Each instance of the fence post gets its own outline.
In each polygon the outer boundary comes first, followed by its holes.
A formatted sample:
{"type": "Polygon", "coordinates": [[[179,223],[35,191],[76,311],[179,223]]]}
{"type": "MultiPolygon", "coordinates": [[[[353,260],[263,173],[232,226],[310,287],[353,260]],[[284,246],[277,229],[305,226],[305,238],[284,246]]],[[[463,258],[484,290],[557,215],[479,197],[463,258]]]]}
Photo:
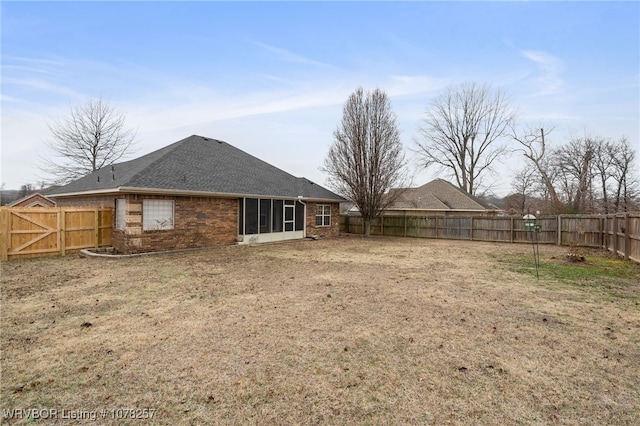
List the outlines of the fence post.
{"type": "Polygon", "coordinates": [[[99,224],[100,226],[99,217],[99,208],[95,206],[94,211],[94,238],[95,242],[94,246],[96,249],[99,248],[99,241],[100,229],[99,224]]]}
{"type": "Polygon", "coordinates": [[[514,241],[514,218],[512,214],[510,217],[510,243],[513,243],[514,241]]]}
{"type": "Polygon", "coordinates": [[[58,213],[59,228],[58,235],[58,243],[61,255],[65,257],[66,251],[66,212],[63,208],[59,208],[58,213]]]}
{"type": "Polygon", "coordinates": [[[405,210],[404,219],[404,224],[403,237],[406,237],[407,235],[407,214],[405,210]]]}
{"type": "Polygon", "coordinates": [[[6,208],[2,208],[0,211],[0,232],[3,237],[1,242],[0,240],[0,256],[2,261],[8,261],[8,251],[10,243],[11,238],[10,229],[9,210],[6,208]]]}
{"type": "Polygon", "coordinates": [[[629,212],[625,213],[625,218],[624,237],[625,243],[624,258],[625,260],[629,260],[631,245],[631,238],[630,227],[631,223],[629,213],[627,213],[629,212]]]}
{"type": "Polygon", "coordinates": [[[562,221],[562,215],[559,214],[557,217],[557,245],[560,246],[562,245],[562,229],[561,225],[562,221]]]}
{"type": "Polygon", "coordinates": [[[470,218],[470,241],[473,241],[473,224],[474,218],[472,215],[470,218]]]}
{"type": "Polygon", "coordinates": [[[618,253],[618,217],[616,213],[613,218],[613,227],[612,231],[613,243],[613,252],[616,256],[618,253]]]}

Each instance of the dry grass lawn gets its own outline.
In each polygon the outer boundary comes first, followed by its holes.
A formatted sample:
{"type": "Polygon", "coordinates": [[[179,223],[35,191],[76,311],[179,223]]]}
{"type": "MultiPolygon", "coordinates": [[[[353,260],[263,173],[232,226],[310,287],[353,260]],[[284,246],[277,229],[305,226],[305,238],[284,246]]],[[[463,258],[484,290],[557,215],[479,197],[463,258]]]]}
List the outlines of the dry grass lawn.
{"type": "MultiPolygon", "coordinates": [[[[1,332],[1,422],[27,424],[27,419],[5,418],[7,409],[46,408],[71,411],[156,408],[152,420],[113,419],[112,410],[100,424],[375,424],[640,425],[640,266],[590,253],[582,265],[569,265],[563,258],[567,248],[541,246],[540,280],[536,280],[531,246],[438,240],[345,236],[334,239],[231,248],[120,259],[83,258],[79,255],[9,262],[2,265],[1,332]]],[[[96,423],[89,420],[56,419],[57,424],[96,423]]]]}

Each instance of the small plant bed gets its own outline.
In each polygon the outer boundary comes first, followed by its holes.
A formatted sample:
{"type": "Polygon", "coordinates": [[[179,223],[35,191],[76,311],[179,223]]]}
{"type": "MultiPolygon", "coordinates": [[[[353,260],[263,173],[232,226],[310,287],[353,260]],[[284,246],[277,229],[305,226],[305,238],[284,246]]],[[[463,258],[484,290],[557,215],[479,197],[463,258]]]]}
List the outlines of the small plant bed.
{"type": "Polygon", "coordinates": [[[566,256],[567,260],[572,263],[583,262],[586,260],[584,256],[580,254],[576,253],[567,253],[566,256]]]}
{"type": "Polygon", "coordinates": [[[126,257],[131,256],[116,249],[112,247],[105,247],[101,248],[97,248],[85,249],[81,250],[81,255],[92,257],[126,257]]]}

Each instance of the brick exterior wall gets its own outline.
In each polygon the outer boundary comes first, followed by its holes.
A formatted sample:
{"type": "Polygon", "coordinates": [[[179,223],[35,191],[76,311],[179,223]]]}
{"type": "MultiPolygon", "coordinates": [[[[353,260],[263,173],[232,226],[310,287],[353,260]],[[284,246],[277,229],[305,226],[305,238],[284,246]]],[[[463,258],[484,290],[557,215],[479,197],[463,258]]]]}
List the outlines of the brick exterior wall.
{"type": "Polygon", "coordinates": [[[154,251],[173,250],[235,244],[237,240],[238,199],[191,197],[163,197],[133,196],[128,205],[135,208],[135,212],[130,213],[135,222],[131,222],[140,238],[140,244],[134,244],[134,250],[154,251]],[[142,231],[142,200],[152,198],[174,200],[174,229],[170,230],[148,231],[142,231]]]}
{"type": "Polygon", "coordinates": [[[114,228],[112,232],[112,244],[115,249],[124,253],[131,253],[198,248],[222,245],[231,245],[236,243],[237,235],[237,225],[238,203],[237,199],[198,197],[182,197],[158,196],[135,194],[61,198],[57,200],[59,206],[97,206],[113,208],[116,215],[115,198],[126,198],[125,216],[125,230],[115,229],[116,220],[114,216],[114,228]],[[161,199],[174,201],[174,228],[169,230],[143,230],[143,215],[142,208],[144,199],[161,199]]]}
{"type": "MultiPolygon", "coordinates": [[[[174,250],[235,244],[237,236],[237,199],[194,197],[180,197],[137,195],[127,195],[125,232],[119,231],[115,233],[122,233],[122,246],[116,248],[121,251],[128,253],[154,251],[174,250]],[[161,199],[174,201],[174,224],[173,229],[163,230],[143,230],[143,199],[161,199]]],[[[118,235],[114,240],[120,242],[118,235]]]]}
{"type": "MultiPolygon", "coordinates": [[[[106,207],[115,208],[115,196],[111,195],[104,195],[102,196],[80,196],[59,198],[53,197],[52,198],[56,203],[58,207],[83,207],[87,206],[106,207]]],[[[117,197],[122,199],[122,196],[117,197]]]]}
{"type": "MultiPolygon", "coordinates": [[[[114,209],[112,244],[115,249],[124,253],[132,253],[206,247],[236,244],[238,233],[238,200],[233,198],[191,197],[159,196],[136,194],[115,195],[60,198],[56,199],[59,206],[91,206],[110,207],[114,209]],[[174,200],[174,228],[169,230],[143,230],[143,199],[174,200]],[[125,217],[125,230],[116,229],[116,198],[126,198],[125,217]]],[[[339,203],[326,203],[306,202],[306,236],[334,237],[339,235],[339,203]],[[316,212],[318,204],[331,205],[331,227],[316,226],[316,212]]]]}
{"type": "Polygon", "coordinates": [[[335,237],[339,235],[339,203],[326,203],[306,202],[307,207],[306,212],[306,235],[309,237],[314,235],[322,238],[327,237],[335,237]],[[316,226],[316,213],[318,205],[331,205],[331,226],[316,226]]]}

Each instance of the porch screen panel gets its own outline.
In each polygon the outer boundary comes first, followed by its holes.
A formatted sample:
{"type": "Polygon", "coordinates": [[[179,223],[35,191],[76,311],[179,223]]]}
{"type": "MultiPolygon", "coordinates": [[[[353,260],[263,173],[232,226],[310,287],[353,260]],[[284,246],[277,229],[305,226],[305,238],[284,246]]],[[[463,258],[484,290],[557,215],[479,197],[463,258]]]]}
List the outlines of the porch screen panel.
{"type": "Polygon", "coordinates": [[[298,231],[303,231],[304,229],[305,215],[304,208],[305,210],[305,205],[298,201],[296,201],[295,210],[295,230],[298,231]]]}
{"type": "Polygon", "coordinates": [[[272,219],[272,232],[283,232],[283,200],[273,200],[272,219]]]}
{"type": "Polygon", "coordinates": [[[258,199],[250,198],[245,198],[245,234],[249,235],[258,233],[258,199]]]}
{"type": "Polygon", "coordinates": [[[259,224],[259,231],[262,235],[262,233],[271,233],[271,204],[272,200],[268,199],[260,199],[259,224]]]}
{"type": "Polygon", "coordinates": [[[284,213],[284,228],[285,232],[289,232],[294,230],[295,204],[293,200],[285,200],[284,213]]]}

